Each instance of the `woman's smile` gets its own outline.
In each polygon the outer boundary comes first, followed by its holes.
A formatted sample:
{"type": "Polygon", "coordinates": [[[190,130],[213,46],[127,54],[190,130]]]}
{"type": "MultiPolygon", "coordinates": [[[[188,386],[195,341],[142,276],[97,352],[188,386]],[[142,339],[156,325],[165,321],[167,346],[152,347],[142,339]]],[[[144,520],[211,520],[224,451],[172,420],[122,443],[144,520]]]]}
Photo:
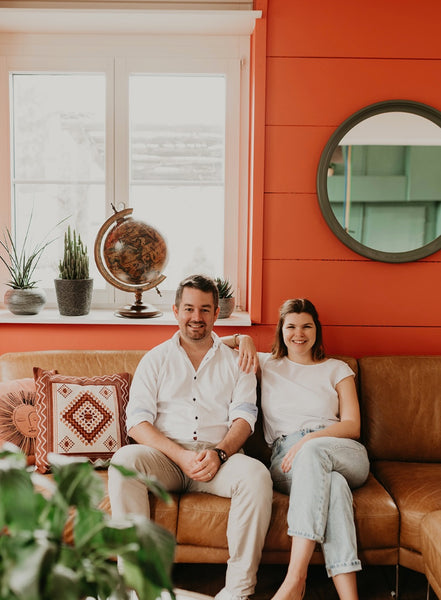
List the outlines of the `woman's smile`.
{"type": "Polygon", "coordinates": [[[294,362],[309,363],[312,361],[312,348],[316,340],[316,326],[311,316],[307,313],[288,313],[285,318],[282,329],[284,341],[288,351],[288,358],[294,362]]]}

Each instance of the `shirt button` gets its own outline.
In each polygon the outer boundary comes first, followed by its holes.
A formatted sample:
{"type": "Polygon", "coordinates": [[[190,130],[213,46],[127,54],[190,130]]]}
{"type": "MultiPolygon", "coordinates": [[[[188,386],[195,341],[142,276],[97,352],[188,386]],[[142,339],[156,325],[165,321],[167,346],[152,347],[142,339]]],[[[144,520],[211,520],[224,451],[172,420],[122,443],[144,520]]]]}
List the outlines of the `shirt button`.
{"type": "Polygon", "coordinates": [[[195,416],[196,421],[198,418],[198,416],[195,416]]]}
{"type": "Polygon", "coordinates": [[[194,380],[198,379],[196,378],[198,377],[194,376],[194,380]]]}
{"type": "Polygon", "coordinates": [[[195,436],[194,435],[193,440],[197,440],[197,436],[195,436]]]}
{"type": "Polygon", "coordinates": [[[193,398],[194,403],[196,400],[196,398],[193,398]]]}

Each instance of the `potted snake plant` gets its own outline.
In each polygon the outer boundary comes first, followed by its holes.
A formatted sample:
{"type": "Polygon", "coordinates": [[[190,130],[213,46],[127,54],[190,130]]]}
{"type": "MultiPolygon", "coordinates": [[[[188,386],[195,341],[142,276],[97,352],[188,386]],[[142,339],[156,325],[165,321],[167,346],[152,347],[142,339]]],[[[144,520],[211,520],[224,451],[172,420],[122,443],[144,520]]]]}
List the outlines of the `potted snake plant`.
{"type": "MultiPolygon", "coordinates": [[[[46,303],[46,295],[44,290],[38,286],[38,282],[35,278],[35,271],[45,250],[57,238],[47,239],[48,235],[40,242],[32,244],[30,240],[30,233],[33,216],[33,211],[31,213],[21,246],[17,241],[15,237],[8,228],[3,232],[3,239],[0,239],[0,260],[8,271],[10,280],[5,284],[11,288],[5,294],[4,301],[5,305],[13,314],[22,315],[37,315],[46,303]]],[[[54,228],[63,223],[64,218],[54,228]]]]}
{"type": "Polygon", "coordinates": [[[55,279],[55,288],[58,306],[60,314],[66,316],[76,316],[87,315],[90,311],[93,287],[93,279],[89,277],[89,258],[87,248],[84,244],[79,234],[69,226],[64,237],[64,253],[63,258],[59,263],[59,277],[55,279]]]}

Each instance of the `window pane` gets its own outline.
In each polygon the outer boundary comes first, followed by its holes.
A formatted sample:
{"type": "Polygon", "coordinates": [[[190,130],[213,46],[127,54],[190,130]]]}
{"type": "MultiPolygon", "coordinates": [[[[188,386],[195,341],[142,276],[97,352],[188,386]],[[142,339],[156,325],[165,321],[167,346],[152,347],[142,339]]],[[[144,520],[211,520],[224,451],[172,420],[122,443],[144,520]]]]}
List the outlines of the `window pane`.
{"type": "MultiPolygon", "coordinates": [[[[30,241],[38,242],[63,218],[70,217],[68,223],[78,231],[89,248],[91,270],[94,277],[93,245],[96,234],[105,217],[105,76],[101,74],[78,74],[16,73],[12,75],[12,169],[14,230],[19,243],[24,237],[30,214],[33,214],[30,241]]],[[[59,236],[58,240],[47,248],[40,262],[36,275],[43,287],[53,287],[53,278],[58,275],[58,262],[62,255],[62,234],[67,227],[67,223],[50,234],[49,239],[59,236]]],[[[96,284],[105,287],[101,279],[97,279],[96,284]]]]}
{"type": "Polygon", "coordinates": [[[32,212],[32,229],[30,233],[28,247],[32,247],[42,241],[44,237],[48,234],[47,240],[56,240],[46,248],[42,255],[36,274],[40,286],[46,288],[53,288],[53,279],[58,276],[58,264],[63,254],[63,244],[64,232],[69,224],[73,225],[80,234],[83,241],[88,247],[90,270],[90,276],[94,278],[94,289],[104,289],[105,283],[103,279],[99,274],[93,257],[94,253],[94,242],[98,231],[105,219],[105,192],[104,185],[42,184],[16,184],[15,189],[15,195],[17,211],[16,226],[16,235],[18,240],[24,239],[30,216],[32,212]],[[67,216],[72,216],[67,221],[58,227],[55,226],[67,216]]]}
{"type": "Polygon", "coordinates": [[[223,187],[213,187],[179,186],[175,188],[168,186],[134,186],[132,196],[133,214],[157,228],[164,236],[167,244],[169,261],[164,273],[168,277],[159,287],[166,289],[175,289],[180,281],[190,273],[206,273],[214,276],[223,273],[224,224],[223,201],[223,187]]]}
{"type": "Polygon", "coordinates": [[[167,278],[163,285],[164,289],[173,289],[184,276],[190,273],[201,272],[218,275],[223,273],[224,255],[224,232],[225,110],[225,77],[221,75],[165,75],[137,74],[130,77],[130,169],[131,177],[130,202],[134,209],[134,217],[139,218],[158,228],[166,239],[169,252],[169,263],[164,272],[167,278]]]}

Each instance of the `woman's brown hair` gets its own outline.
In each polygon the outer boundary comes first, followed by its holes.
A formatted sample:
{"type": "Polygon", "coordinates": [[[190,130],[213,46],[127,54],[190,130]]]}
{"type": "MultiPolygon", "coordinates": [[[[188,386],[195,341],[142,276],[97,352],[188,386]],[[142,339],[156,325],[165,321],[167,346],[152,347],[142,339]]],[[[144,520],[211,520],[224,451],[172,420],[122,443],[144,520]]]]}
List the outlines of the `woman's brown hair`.
{"type": "Polygon", "coordinates": [[[323,344],[322,329],[317,310],[313,304],[307,299],[302,299],[298,298],[285,301],[279,310],[279,318],[276,329],[274,342],[272,349],[272,356],[276,359],[280,359],[287,355],[288,351],[285,343],[283,339],[283,325],[287,315],[293,313],[306,313],[311,316],[316,327],[316,340],[311,350],[313,361],[319,361],[326,357],[323,344]]]}

